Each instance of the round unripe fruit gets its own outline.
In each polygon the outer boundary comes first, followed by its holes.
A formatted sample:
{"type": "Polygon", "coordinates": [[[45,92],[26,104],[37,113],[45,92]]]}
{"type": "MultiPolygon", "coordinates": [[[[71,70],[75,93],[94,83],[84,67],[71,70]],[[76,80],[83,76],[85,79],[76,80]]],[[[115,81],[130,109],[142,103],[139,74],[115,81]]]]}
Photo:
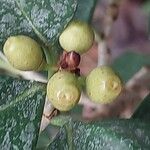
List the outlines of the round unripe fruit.
{"type": "Polygon", "coordinates": [[[61,44],[62,48],[68,52],[70,51],[74,51],[80,54],[81,54],[89,50],[91,47],[93,43],[94,39],[94,33],[92,27],[86,23],[81,21],[79,21],[75,20],[77,21],[72,21],[62,33],[59,38],[60,46],[61,44]]]}
{"type": "Polygon", "coordinates": [[[122,84],[120,79],[110,67],[106,66],[96,67],[87,77],[86,82],[86,90],[88,95],[91,99],[93,102],[105,104],[110,103],[120,94],[122,88],[122,84]]]}
{"type": "Polygon", "coordinates": [[[48,98],[52,104],[55,108],[61,111],[67,111],[73,108],[78,102],[80,98],[81,93],[77,83],[77,80],[75,75],[71,73],[64,71],[59,71],[52,76],[48,82],[47,88],[47,92],[48,98]]]}
{"type": "Polygon", "coordinates": [[[11,65],[15,67],[17,69],[25,71],[36,70],[37,70],[43,61],[43,53],[39,44],[34,40],[29,37],[22,35],[18,35],[20,36],[12,36],[8,38],[4,45],[4,53],[11,65]]]}

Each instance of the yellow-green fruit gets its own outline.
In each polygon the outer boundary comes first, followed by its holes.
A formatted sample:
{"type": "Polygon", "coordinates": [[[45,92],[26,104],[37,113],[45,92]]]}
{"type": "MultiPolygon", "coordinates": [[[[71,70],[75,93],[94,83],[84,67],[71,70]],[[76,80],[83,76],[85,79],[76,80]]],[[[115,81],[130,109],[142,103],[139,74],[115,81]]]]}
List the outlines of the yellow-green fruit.
{"type": "Polygon", "coordinates": [[[59,38],[60,46],[61,44],[62,48],[68,52],[70,51],[74,51],[80,54],[81,54],[89,50],[91,47],[93,43],[94,39],[94,34],[93,30],[90,25],[89,25],[86,23],[81,21],[75,20],[76,21],[72,21],[62,33],[59,38]]]}
{"type": "Polygon", "coordinates": [[[77,83],[77,80],[75,75],[71,73],[64,71],[59,71],[52,76],[48,82],[47,88],[47,92],[48,98],[55,108],[56,108],[61,111],[67,111],[73,108],[78,102],[80,98],[81,93],[77,83]]]}
{"type": "Polygon", "coordinates": [[[37,70],[43,61],[43,53],[39,44],[34,40],[29,37],[22,35],[18,35],[20,36],[12,36],[8,38],[4,45],[4,53],[11,65],[15,67],[17,69],[25,71],[36,70],[37,70]]]}
{"type": "Polygon", "coordinates": [[[86,82],[86,88],[88,96],[92,99],[91,100],[97,103],[108,104],[106,103],[111,103],[120,93],[122,88],[122,84],[120,79],[110,67],[106,66],[101,66],[96,68],[92,71],[91,72],[87,77],[86,82]]]}

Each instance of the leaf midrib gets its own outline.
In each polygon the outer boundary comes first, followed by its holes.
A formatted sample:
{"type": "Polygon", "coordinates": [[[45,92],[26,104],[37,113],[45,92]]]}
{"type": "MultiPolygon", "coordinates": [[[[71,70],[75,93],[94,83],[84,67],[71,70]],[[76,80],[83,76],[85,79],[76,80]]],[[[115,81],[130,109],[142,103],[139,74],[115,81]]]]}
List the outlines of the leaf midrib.
{"type": "Polygon", "coordinates": [[[32,28],[35,33],[39,39],[41,39],[43,43],[47,46],[51,46],[50,45],[48,41],[42,34],[42,32],[41,34],[39,30],[38,32],[38,30],[33,23],[31,19],[23,9],[20,5],[18,0],[14,0],[16,3],[19,9],[26,20],[28,20],[28,21],[32,28]]]}

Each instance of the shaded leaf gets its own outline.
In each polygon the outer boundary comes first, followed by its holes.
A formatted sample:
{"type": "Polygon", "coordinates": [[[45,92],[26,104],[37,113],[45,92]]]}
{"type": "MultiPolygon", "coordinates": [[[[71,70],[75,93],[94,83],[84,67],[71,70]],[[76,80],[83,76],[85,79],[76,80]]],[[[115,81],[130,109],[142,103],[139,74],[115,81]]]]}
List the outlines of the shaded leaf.
{"type": "Polygon", "coordinates": [[[91,21],[93,14],[94,10],[97,0],[78,0],[78,4],[76,12],[74,18],[76,19],[83,20],[89,22],[91,21]]]}
{"type": "Polygon", "coordinates": [[[57,39],[59,35],[63,30],[64,28],[71,19],[73,17],[75,9],[77,4],[76,0],[31,0],[1,0],[0,3],[0,29],[1,33],[0,40],[0,48],[1,50],[4,43],[4,42],[9,36],[14,35],[22,34],[30,36],[36,39],[40,39],[41,41],[47,45],[52,45],[57,39]]]}
{"type": "Polygon", "coordinates": [[[115,150],[119,150],[123,149],[124,150],[143,149],[148,150],[150,147],[150,126],[144,122],[142,122],[138,120],[112,120],[108,121],[105,121],[97,123],[86,124],[79,122],[71,122],[70,124],[66,124],[60,131],[52,143],[51,142],[47,150],[60,150],[58,149],[65,150],[73,149],[76,150],[101,150],[105,149],[110,150],[108,149],[115,150]],[[69,142],[70,138],[73,138],[71,143],[69,142]],[[72,135],[72,137],[71,137],[67,135],[72,135]]]}
{"type": "Polygon", "coordinates": [[[37,143],[36,150],[45,150],[47,146],[48,145],[50,140],[51,140],[49,137],[48,133],[43,131],[39,136],[39,138],[37,143]]]}
{"type": "Polygon", "coordinates": [[[74,108],[69,111],[69,113],[72,119],[74,120],[78,120],[79,121],[83,120],[82,116],[83,106],[81,105],[76,105],[74,108]]]}
{"type": "Polygon", "coordinates": [[[0,103],[0,119],[1,117],[0,126],[0,149],[3,150],[8,150],[17,149],[21,150],[25,149],[30,150],[35,148],[37,140],[43,109],[45,101],[45,96],[46,94],[45,89],[45,85],[39,83],[28,81],[15,79],[7,76],[0,76],[0,98],[1,96],[0,103]]]}
{"type": "Polygon", "coordinates": [[[66,115],[57,115],[59,116],[55,116],[55,117],[51,119],[50,123],[53,125],[61,127],[68,122],[70,122],[68,121],[72,118],[70,116],[66,115]]]}
{"type": "Polygon", "coordinates": [[[139,119],[150,121],[150,93],[142,102],[135,112],[134,113],[132,117],[133,118],[141,118],[139,119]]]}
{"type": "Polygon", "coordinates": [[[37,142],[36,149],[37,150],[46,150],[48,145],[49,145],[49,144],[54,138],[59,131],[59,127],[49,124],[40,134],[37,142]]]}
{"type": "Polygon", "coordinates": [[[142,8],[145,13],[150,14],[150,1],[149,0],[147,1],[143,4],[142,8]]]}
{"type": "Polygon", "coordinates": [[[137,72],[142,68],[142,66],[146,65],[150,65],[150,56],[146,55],[139,54],[128,52],[127,53],[123,55],[117,59],[115,61],[112,66],[120,75],[123,81],[126,82],[137,72]]]}
{"type": "Polygon", "coordinates": [[[147,19],[147,24],[148,30],[147,28],[149,38],[150,40],[150,1],[148,0],[143,4],[142,8],[146,15],[147,19]]]}

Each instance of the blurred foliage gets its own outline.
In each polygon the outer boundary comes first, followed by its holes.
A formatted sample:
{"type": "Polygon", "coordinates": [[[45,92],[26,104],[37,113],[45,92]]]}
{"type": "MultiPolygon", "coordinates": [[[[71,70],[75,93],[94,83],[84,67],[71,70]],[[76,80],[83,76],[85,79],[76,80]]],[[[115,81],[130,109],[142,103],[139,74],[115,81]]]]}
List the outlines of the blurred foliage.
{"type": "Polygon", "coordinates": [[[142,120],[145,120],[150,122],[150,93],[142,102],[133,115],[132,118],[140,118],[138,119],[142,118],[142,120]]]}
{"type": "Polygon", "coordinates": [[[150,1],[149,0],[145,2],[142,7],[144,12],[147,12],[145,13],[150,14],[150,1]]]}
{"type": "Polygon", "coordinates": [[[149,55],[145,55],[134,53],[128,52],[124,54],[118,58],[113,62],[112,67],[117,71],[124,82],[126,82],[137,72],[144,66],[146,65],[150,65],[150,57],[149,55]]]}
{"type": "Polygon", "coordinates": [[[148,29],[149,39],[150,37],[150,1],[149,0],[144,3],[142,9],[143,7],[143,11],[147,14],[148,22],[148,29]]]}

